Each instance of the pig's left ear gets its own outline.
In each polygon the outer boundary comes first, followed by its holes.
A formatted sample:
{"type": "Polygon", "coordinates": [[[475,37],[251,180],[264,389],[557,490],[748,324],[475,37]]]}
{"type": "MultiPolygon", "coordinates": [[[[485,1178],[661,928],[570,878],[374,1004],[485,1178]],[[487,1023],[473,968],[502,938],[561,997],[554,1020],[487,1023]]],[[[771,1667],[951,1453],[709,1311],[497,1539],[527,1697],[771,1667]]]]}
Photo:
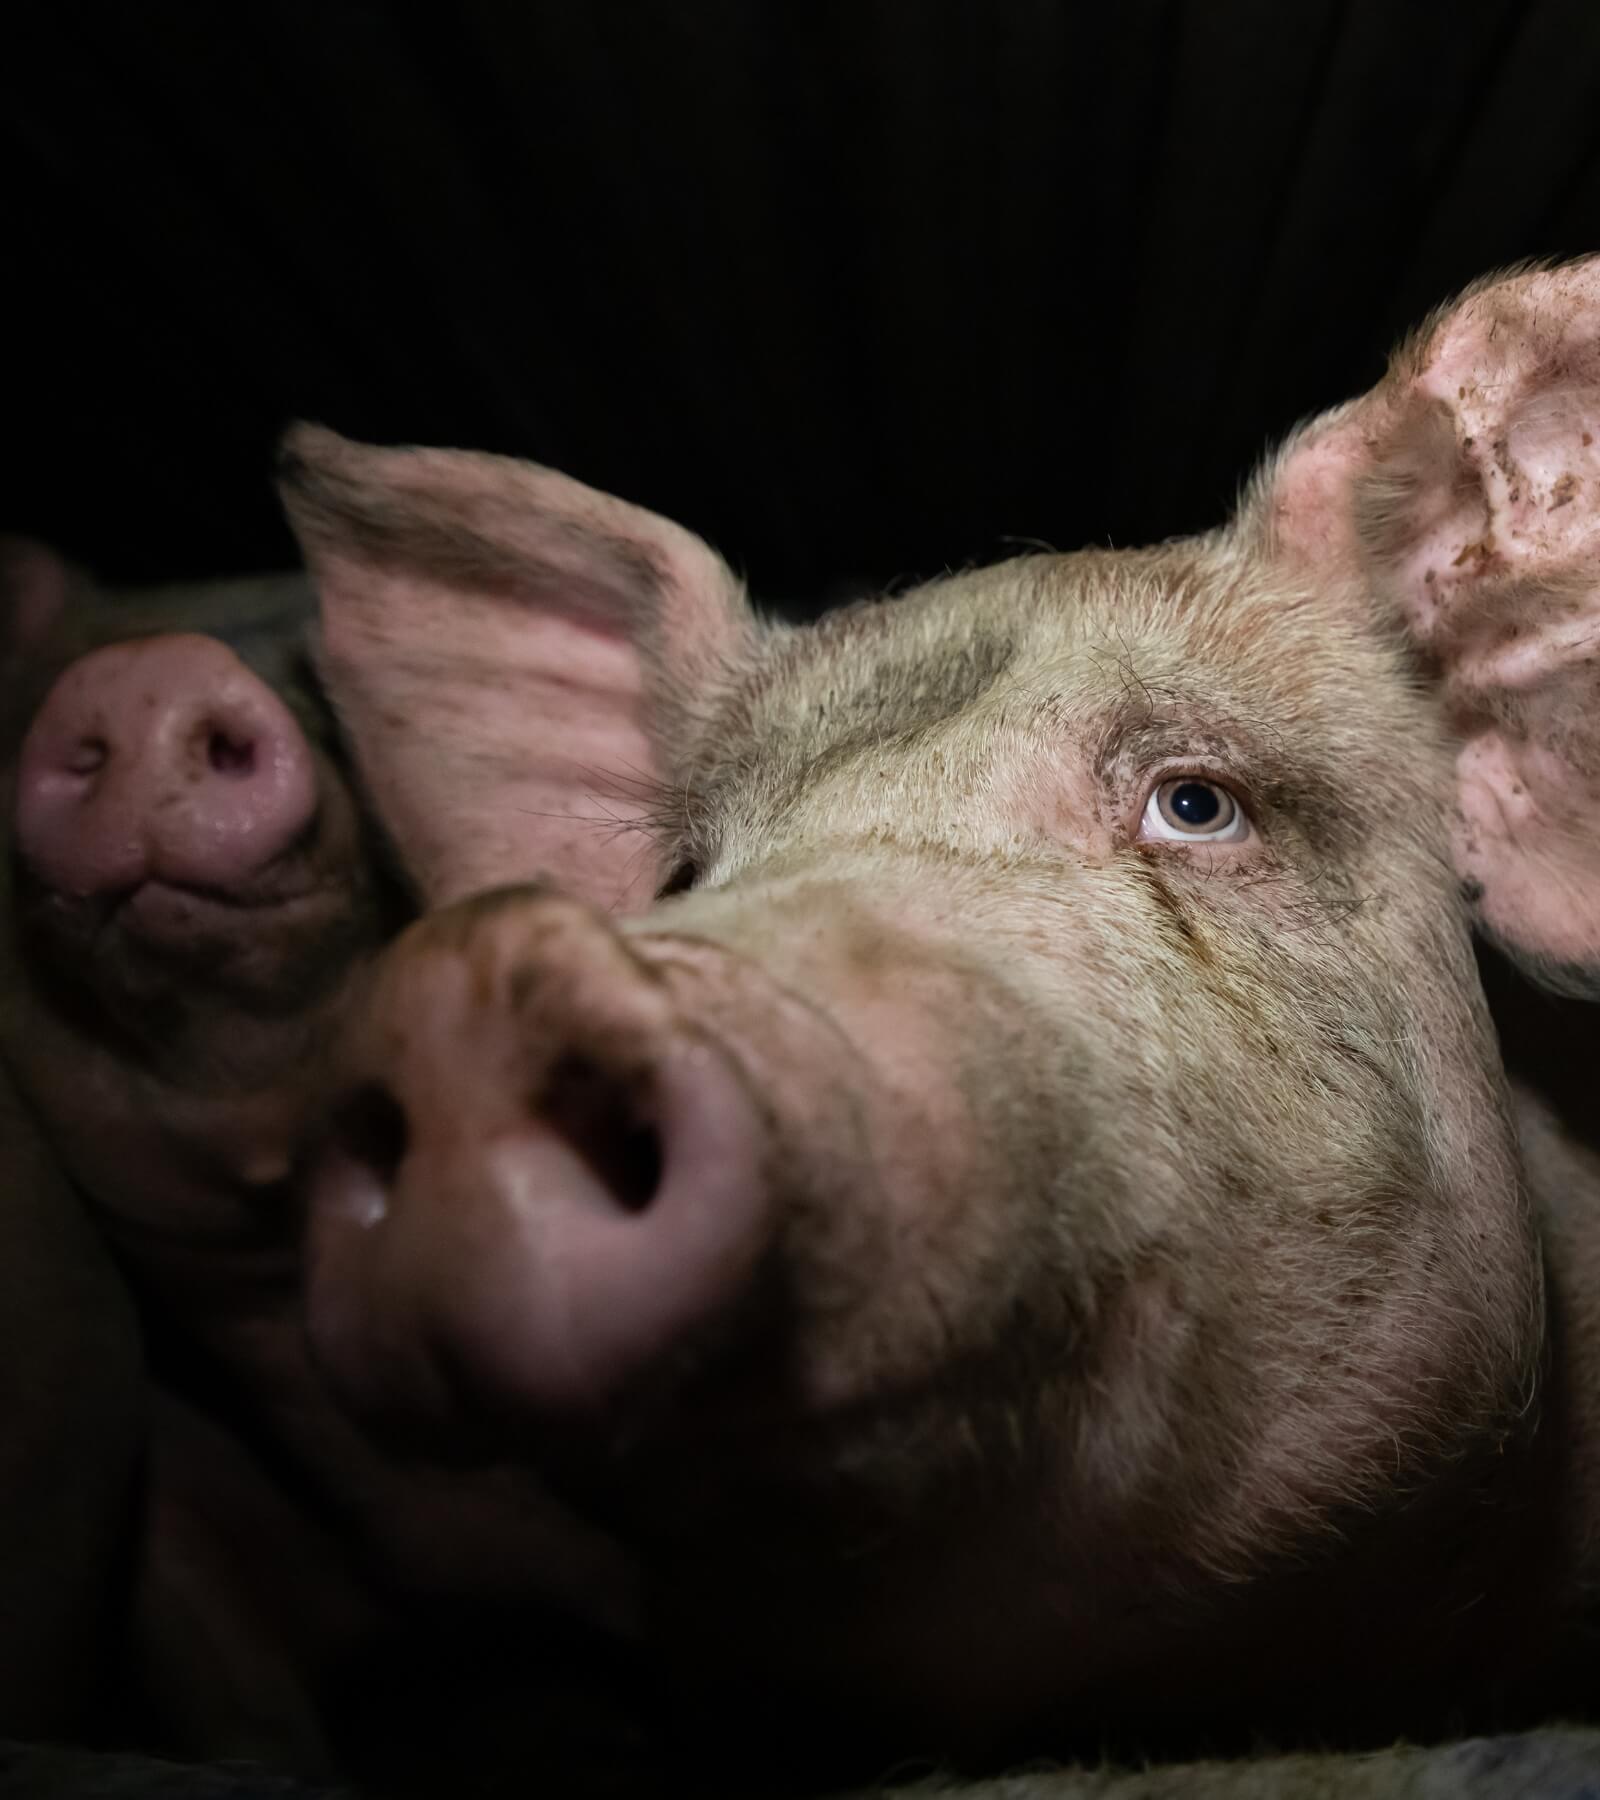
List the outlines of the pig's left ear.
{"type": "Polygon", "coordinates": [[[0,535],[0,743],[14,747],[29,717],[66,659],[88,645],[82,634],[84,603],[94,592],[87,576],[43,543],[19,536],[0,535]]]}
{"type": "Polygon", "coordinates": [[[1311,568],[1345,566],[1390,603],[1441,683],[1449,722],[1459,737],[1456,865],[1484,927],[1542,978],[1564,988],[1600,994],[1600,257],[1568,266],[1482,283],[1403,345],[1372,395],[1310,427],[1289,447],[1258,490],[1255,518],[1277,552],[1311,568]]]}
{"type": "Polygon", "coordinates": [[[657,839],[646,823],[672,789],[695,715],[751,651],[757,628],[737,580],[706,544],[677,526],[544,468],[506,458],[444,450],[375,448],[352,443],[318,427],[298,426],[285,438],[281,488],[320,595],[322,611],[320,665],[377,811],[430,906],[505,882],[542,879],[613,911],[647,905],[664,877],[657,839]]]}

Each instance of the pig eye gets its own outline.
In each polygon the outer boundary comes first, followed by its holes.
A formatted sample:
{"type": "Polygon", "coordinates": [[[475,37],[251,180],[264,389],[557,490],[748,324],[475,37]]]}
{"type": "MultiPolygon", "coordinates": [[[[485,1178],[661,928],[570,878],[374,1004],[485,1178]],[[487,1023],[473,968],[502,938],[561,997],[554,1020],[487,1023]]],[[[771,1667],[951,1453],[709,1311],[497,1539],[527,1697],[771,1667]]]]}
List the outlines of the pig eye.
{"type": "Polygon", "coordinates": [[[1194,776],[1182,776],[1163,781],[1153,790],[1145,807],[1139,834],[1143,839],[1172,842],[1240,843],[1248,840],[1252,831],[1250,819],[1234,796],[1225,788],[1212,781],[1194,776]]]}

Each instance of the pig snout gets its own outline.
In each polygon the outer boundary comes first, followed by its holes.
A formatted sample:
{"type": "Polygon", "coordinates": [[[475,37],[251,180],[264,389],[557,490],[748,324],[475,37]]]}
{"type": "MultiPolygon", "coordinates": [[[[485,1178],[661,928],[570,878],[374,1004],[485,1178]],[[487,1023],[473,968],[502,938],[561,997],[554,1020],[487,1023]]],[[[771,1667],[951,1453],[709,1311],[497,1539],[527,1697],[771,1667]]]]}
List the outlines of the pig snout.
{"type": "Polygon", "coordinates": [[[134,889],[148,882],[228,892],[249,884],[309,828],[317,807],[317,783],[310,750],[290,710],[222,642],[188,634],[129,641],[100,648],[68,666],[44,700],[21,748],[15,803],[16,842],[22,859],[40,883],[60,893],[84,898],[134,889]]]}
{"type": "Polygon", "coordinates": [[[728,1055],[679,1016],[660,977],[588,908],[521,890],[494,896],[414,926],[379,969],[347,1064],[351,1083],[310,1175],[310,1325],[318,1356],[358,1410],[422,1428],[506,1410],[537,1424],[603,1416],[666,1371],[682,1374],[746,1312],[775,1233],[767,1136],[760,1108],[728,1055]]]}

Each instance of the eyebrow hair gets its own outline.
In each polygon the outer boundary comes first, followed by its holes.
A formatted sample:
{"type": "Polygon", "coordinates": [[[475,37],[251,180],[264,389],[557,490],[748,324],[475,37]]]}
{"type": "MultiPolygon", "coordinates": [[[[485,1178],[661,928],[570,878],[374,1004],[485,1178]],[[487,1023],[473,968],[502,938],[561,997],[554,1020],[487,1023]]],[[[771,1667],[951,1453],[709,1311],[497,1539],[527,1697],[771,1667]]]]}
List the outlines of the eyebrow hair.
{"type": "Polygon", "coordinates": [[[1119,759],[1134,757],[1143,762],[1191,757],[1224,763],[1243,763],[1251,773],[1284,753],[1274,734],[1263,732],[1258,726],[1246,725],[1196,699],[1174,715],[1154,716],[1136,713],[1128,703],[1117,703],[1090,742],[1096,767],[1107,774],[1119,759]]]}
{"type": "Polygon", "coordinates": [[[1165,685],[1157,691],[1167,705],[1157,713],[1149,690],[1141,684],[1105,706],[1085,737],[1094,768],[1104,781],[1115,780],[1118,763],[1195,762],[1226,786],[1233,776],[1241,800],[1263,825],[1288,822],[1318,856],[1336,860],[1366,836],[1366,818],[1360,806],[1353,803],[1343,773],[1318,759],[1316,745],[1297,746],[1293,733],[1258,718],[1244,719],[1218,699],[1196,690],[1184,692],[1165,685]]]}
{"type": "MultiPolygon", "coordinates": [[[[749,722],[773,696],[788,693],[807,698],[805,730],[813,742],[812,756],[817,762],[841,760],[875,744],[907,740],[959,716],[1004,677],[1018,650],[1014,634],[1003,626],[984,623],[929,645],[897,639],[883,602],[867,601],[823,619],[810,634],[797,634],[746,683],[739,697],[739,712],[749,722]],[[808,692],[806,679],[816,671],[827,675],[827,690],[808,692]],[[845,647],[852,653],[846,660],[838,654],[845,647]]],[[[794,726],[787,708],[781,707],[776,716],[763,721],[763,729],[788,735],[794,726]]]]}

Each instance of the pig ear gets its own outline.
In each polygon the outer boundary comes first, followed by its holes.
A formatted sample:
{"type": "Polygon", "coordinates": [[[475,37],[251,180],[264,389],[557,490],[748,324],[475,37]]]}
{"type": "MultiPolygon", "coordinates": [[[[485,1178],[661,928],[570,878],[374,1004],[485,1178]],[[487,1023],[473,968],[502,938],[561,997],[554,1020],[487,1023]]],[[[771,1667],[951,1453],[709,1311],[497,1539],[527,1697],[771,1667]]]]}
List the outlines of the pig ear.
{"type": "Polygon", "coordinates": [[[72,566],[47,546],[29,538],[0,534],[0,655],[7,663],[23,661],[41,648],[65,614],[71,594],[81,580],[72,566]]]}
{"type": "Polygon", "coordinates": [[[650,821],[670,794],[695,713],[750,649],[756,626],[736,578],[704,542],[667,521],[528,462],[456,451],[362,447],[317,427],[297,426],[284,441],[282,492],[322,600],[320,666],[378,812],[429,905],[510,881],[542,879],[612,910],[637,908],[653,898],[665,871],[650,821]]]}
{"type": "Polygon", "coordinates": [[[1312,427],[1283,459],[1270,486],[1270,530],[1283,552],[1311,562],[1346,559],[1389,601],[1442,684],[1448,719],[1459,737],[1456,865],[1485,928],[1553,985],[1600,993],[1600,257],[1568,266],[1486,282],[1434,318],[1398,352],[1383,383],[1368,398],[1312,427]]]}
{"type": "Polygon", "coordinates": [[[72,626],[81,624],[82,607],[76,603],[92,591],[86,576],[44,544],[25,537],[0,535],[0,743],[12,743],[62,664],[79,646],[72,626]]]}

